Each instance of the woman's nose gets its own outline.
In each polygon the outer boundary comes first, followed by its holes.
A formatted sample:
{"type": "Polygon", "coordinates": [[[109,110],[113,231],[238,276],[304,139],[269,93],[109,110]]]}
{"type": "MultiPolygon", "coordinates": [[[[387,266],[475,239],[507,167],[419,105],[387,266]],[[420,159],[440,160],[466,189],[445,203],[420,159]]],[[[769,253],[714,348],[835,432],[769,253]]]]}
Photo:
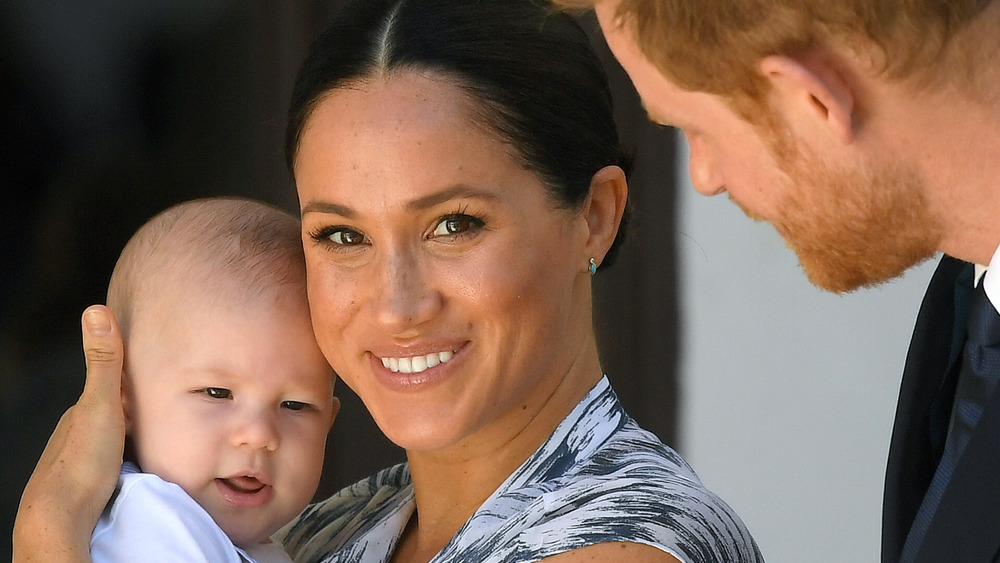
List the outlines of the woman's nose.
{"type": "Polygon", "coordinates": [[[718,172],[714,156],[706,146],[701,137],[697,135],[686,136],[689,147],[689,172],[693,186],[701,195],[712,196],[726,192],[724,181],[718,172]]]}
{"type": "Polygon", "coordinates": [[[253,450],[262,449],[272,452],[278,449],[280,441],[276,424],[271,415],[263,412],[256,412],[247,415],[239,421],[231,434],[231,442],[234,447],[239,448],[247,447],[253,450]]]}
{"type": "Polygon", "coordinates": [[[434,317],[441,309],[441,294],[429,283],[433,276],[425,270],[425,265],[414,251],[400,251],[388,257],[376,282],[378,286],[375,290],[377,306],[376,321],[396,336],[401,336],[410,329],[418,326],[434,317]]]}

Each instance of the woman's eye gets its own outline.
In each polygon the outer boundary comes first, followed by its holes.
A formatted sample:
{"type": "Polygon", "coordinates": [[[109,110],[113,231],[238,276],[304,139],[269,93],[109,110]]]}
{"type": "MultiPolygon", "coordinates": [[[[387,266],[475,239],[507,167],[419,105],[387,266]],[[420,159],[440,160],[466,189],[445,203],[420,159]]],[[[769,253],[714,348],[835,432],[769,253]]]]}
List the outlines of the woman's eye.
{"type": "Polygon", "coordinates": [[[338,229],[327,236],[328,239],[335,244],[347,246],[359,245],[364,243],[365,239],[364,235],[356,231],[348,229],[338,229]]]}
{"type": "Polygon", "coordinates": [[[310,235],[316,242],[328,242],[338,246],[356,246],[368,243],[364,234],[350,228],[337,226],[322,228],[310,235]]]}
{"type": "Polygon", "coordinates": [[[329,239],[337,244],[346,245],[353,245],[362,244],[365,236],[355,231],[347,230],[341,230],[333,234],[329,239]]]}
{"type": "Polygon", "coordinates": [[[444,217],[437,225],[433,233],[434,236],[453,236],[477,229],[484,225],[483,221],[473,216],[462,214],[455,214],[444,217]]]}
{"type": "Polygon", "coordinates": [[[307,403],[296,401],[284,401],[281,403],[281,407],[289,410],[296,411],[300,411],[307,408],[310,405],[307,403]]]}
{"type": "Polygon", "coordinates": [[[212,398],[217,399],[227,399],[231,398],[232,394],[230,390],[223,388],[206,388],[202,390],[206,395],[212,398]]]}

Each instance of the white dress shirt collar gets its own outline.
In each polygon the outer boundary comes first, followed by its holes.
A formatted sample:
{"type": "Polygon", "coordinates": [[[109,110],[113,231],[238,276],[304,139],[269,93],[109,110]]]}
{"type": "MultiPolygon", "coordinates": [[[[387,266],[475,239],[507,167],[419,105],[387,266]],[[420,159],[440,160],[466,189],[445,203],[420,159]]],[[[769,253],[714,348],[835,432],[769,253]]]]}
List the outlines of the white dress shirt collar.
{"type": "Polygon", "coordinates": [[[994,253],[990,261],[989,266],[985,266],[978,264],[975,265],[975,275],[974,286],[980,283],[984,283],[984,290],[989,300],[996,310],[1000,311],[1000,278],[1000,246],[994,253]],[[989,274],[990,270],[994,272],[992,275],[989,274]]]}

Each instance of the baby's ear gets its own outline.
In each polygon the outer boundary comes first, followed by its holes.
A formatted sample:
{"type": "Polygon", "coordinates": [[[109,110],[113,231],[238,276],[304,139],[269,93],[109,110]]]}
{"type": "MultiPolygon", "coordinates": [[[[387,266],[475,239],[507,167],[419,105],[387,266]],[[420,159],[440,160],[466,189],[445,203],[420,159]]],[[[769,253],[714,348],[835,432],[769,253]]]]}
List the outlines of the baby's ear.
{"type": "Polygon", "coordinates": [[[332,400],[331,409],[330,424],[329,428],[332,428],[333,423],[341,407],[341,403],[339,399],[335,395],[332,400]]]}
{"type": "Polygon", "coordinates": [[[132,434],[132,402],[130,398],[132,394],[131,389],[131,382],[128,373],[123,369],[122,375],[121,394],[121,402],[124,415],[126,436],[132,434]]]}

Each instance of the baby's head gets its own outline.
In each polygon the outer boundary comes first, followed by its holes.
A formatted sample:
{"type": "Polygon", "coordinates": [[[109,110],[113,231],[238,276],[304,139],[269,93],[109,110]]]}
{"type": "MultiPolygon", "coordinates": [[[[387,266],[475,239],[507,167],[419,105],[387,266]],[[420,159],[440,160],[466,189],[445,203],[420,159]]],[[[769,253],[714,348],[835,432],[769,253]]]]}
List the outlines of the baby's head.
{"type": "Polygon", "coordinates": [[[128,242],[117,264],[109,286],[108,304],[118,318],[125,341],[123,397],[129,440],[140,468],[177,484],[203,506],[237,545],[246,546],[263,541],[306,507],[318,486],[327,434],[339,405],[333,395],[333,375],[313,336],[306,297],[305,270],[298,220],[281,210],[250,200],[218,198],[187,202],[171,208],[148,221],[128,242]]]}

